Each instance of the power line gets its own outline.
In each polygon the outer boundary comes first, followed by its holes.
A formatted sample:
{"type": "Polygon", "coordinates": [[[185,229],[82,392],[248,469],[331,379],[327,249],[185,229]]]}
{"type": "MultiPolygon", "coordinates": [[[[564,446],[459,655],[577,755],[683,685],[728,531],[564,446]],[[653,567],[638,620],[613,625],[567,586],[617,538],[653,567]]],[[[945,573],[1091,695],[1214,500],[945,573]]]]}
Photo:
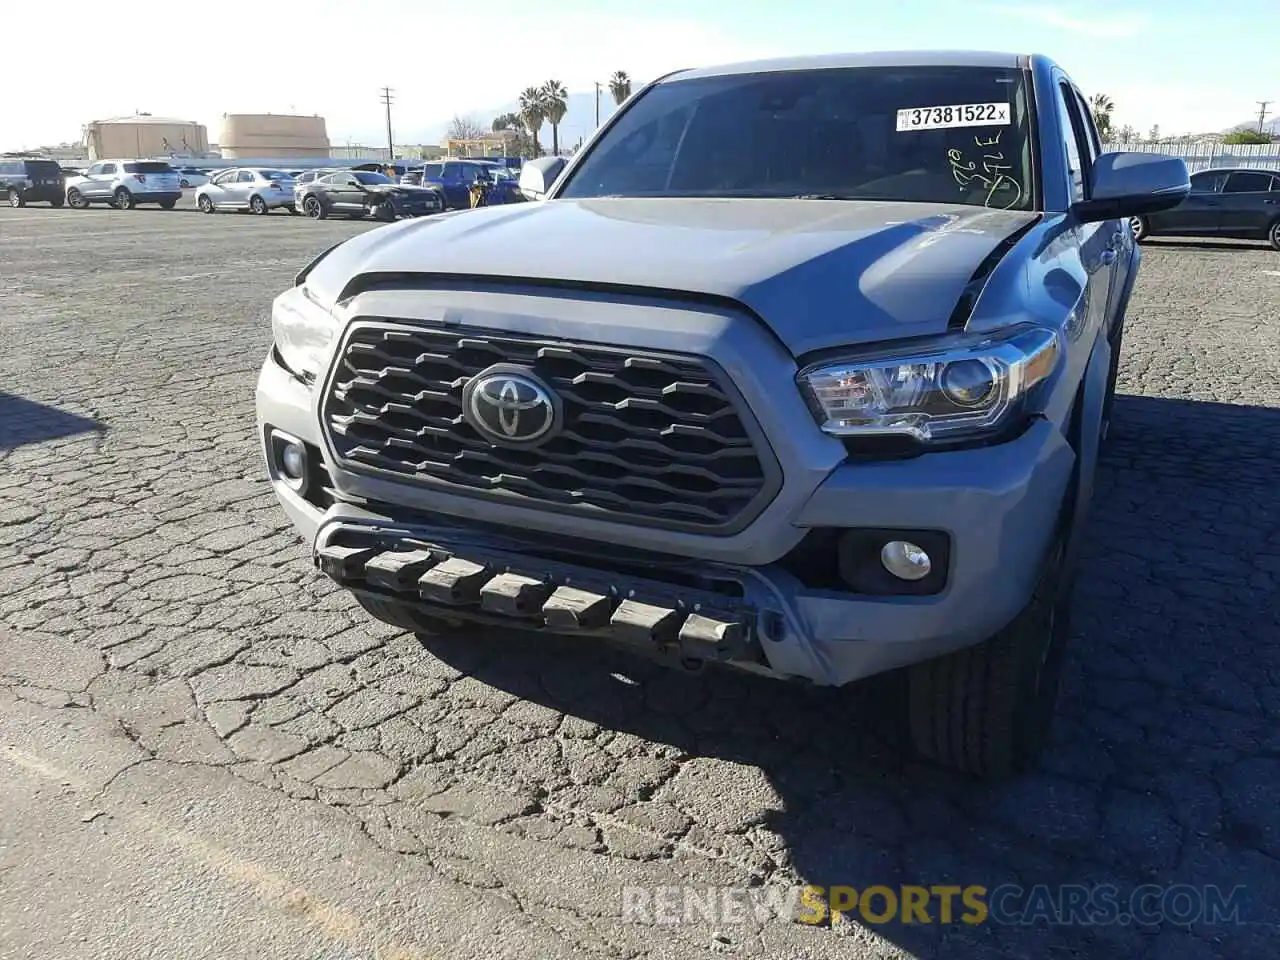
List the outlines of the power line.
{"type": "Polygon", "coordinates": [[[388,161],[394,160],[394,150],[391,115],[391,105],[394,99],[394,91],[389,87],[384,86],[381,90],[380,100],[385,106],[386,129],[388,156],[388,161]]]}
{"type": "Polygon", "coordinates": [[[1265,101],[1256,101],[1260,107],[1258,123],[1258,132],[1263,134],[1264,122],[1268,111],[1267,108],[1272,101],[1267,100],[1265,101]]]}

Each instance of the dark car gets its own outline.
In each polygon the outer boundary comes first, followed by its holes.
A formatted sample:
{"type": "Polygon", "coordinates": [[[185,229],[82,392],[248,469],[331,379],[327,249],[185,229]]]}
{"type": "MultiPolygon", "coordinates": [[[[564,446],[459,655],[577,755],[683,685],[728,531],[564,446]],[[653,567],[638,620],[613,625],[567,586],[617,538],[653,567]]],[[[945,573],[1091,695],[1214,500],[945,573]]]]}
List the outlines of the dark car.
{"type": "Polygon", "coordinates": [[[0,194],[6,197],[9,205],[16,208],[25,206],[29,202],[47,202],[56,207],[63,207],[65,200],[63,170],[55,160],[40,158],[22,158],[18,159],[0,159],[0,194]]]}
{"type": "Polygon", "coordinates": [[[1153,235],[1225,237],[1247,239],[1267,239],[1275,249],[1280,250],[1280,171],[1229,168],[1200,171],[1190,177],[1191,192],[1182,203],[1170,210],[1131,218],[1131,225],[1136,238],[1140,240],[1153,235]]]}
{"type": "Polygon", "coordinates": [[[468,209],[472,206],[471,189],[478,179],[484,181],[488,187],[485,205],[496,205],[521,201],[525,198],[518,192],[518,184],[514,174],[503,166],[477,159],[451,160],[425,163],[421,181],[423,185],[433,185],[442,190],[448,209],[468,209]]]}
{"type": "Polygon", "coordinates": [[[371,214],[379,219],[391,221],[401,216],[421,216],[440,212],[445,209],[444,195],[439,189],[399,185],[383,174],[364,170],[351,170],[330,173],[298,187],[295,193],[296,203],[305,214],[314,219],[323,219],[335,213],[358,219],[371,214]]]}

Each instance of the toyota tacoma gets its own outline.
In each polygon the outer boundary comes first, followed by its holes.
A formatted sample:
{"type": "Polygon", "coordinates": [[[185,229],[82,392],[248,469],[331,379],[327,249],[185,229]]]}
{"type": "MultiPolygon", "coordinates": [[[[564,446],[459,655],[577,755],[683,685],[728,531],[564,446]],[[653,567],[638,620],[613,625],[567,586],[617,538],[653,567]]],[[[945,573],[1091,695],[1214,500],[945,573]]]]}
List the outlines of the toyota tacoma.
{"type": "Polygon", "coordinates": [[[272,486],[323,570],[376,617],[419,633],[522,628],[625,646],[686,670],[714,664],[832,687],[884,673],[906,678],[904,720],[919,754],[978,776],[1005,776],[1028,766],[1045,742],[1057,699],[1073,570],[1109,417],[1125,316],[1140,260],[1127,219],[1176,206],[1190,189],[1183,161],[1152,154],[1104,153],[1084,95],[1048,57],[989,53],[881,53],[763,61],[672,73],[639,90],[567,164],[554,159],[529,171],[548,180],[543,200],[396,223],[352,237],[319,255],[273,303],[273,344],[256,390],[259,433],[272,486]]]}

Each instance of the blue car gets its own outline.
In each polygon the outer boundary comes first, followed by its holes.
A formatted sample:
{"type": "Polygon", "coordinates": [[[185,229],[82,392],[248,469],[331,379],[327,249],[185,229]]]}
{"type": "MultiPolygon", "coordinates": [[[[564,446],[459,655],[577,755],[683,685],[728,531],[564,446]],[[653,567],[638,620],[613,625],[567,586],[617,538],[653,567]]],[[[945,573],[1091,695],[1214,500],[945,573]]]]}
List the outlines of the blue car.
{"type": "Polygon", "coordinates": [[[468,209],[472,207],[471,188],[478,179],[487,179],[490,183],[485,203],[490,206],[523,201],[524,197],[518,192],[516,176],[505,166],[486,161],[471,159],[450,159],[424,163],[420,183],[425,186],[434,185],[443,190],[446,201],[446,209],[468,209]]]}

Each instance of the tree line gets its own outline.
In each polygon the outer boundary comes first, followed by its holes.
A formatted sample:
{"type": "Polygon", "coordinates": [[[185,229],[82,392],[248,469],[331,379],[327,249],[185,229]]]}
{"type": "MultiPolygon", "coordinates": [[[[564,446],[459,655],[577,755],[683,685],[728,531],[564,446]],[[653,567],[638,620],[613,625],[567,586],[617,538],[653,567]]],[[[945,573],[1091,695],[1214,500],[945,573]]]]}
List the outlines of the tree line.
{"type": "MultiPolygon", "coordinates": [[[[560,154],[561,144],[559,138],[560,128],[568,109],[568,91],[564,84],[553,79],[524,89],[520,94],[516,111],[500,114],[492,120],[487,131],[480,122],[470,117],[454,116],[448,135],[453,139],[481,139],[489,134],[499,134],[512,141],[512,151],[520,156],[537,157],[543,154],[540,135],[545,124],[551,127],[551,154],[560,154]]],[[[632,80],[626,71],[619,70],[613,73],[608,83],[609,92],[616,105],[621,105],[632,93],[632,80]]]]}
{"type": "MultiPolygon", "coordinates": [[[[1129,143],[1145,141],[1154,143],[1162,140],[1160,126],[1156,124],[1152,125],[1145,139],[1133,126],[1126,124],[1117,130],[1113,126],[1114,101],[1104,93],[1095,93],[1088,102],[1100,137],[1104,142],[1117,141],[1123,143],[1129,143]]],[[[1245,127],[1239,127],[1225,134],[1222,139],[1222,143],[1231,145],[1252,144],[1265,144],[1273,142],[1273,137],[1265,132],[1245,127]]]]}

